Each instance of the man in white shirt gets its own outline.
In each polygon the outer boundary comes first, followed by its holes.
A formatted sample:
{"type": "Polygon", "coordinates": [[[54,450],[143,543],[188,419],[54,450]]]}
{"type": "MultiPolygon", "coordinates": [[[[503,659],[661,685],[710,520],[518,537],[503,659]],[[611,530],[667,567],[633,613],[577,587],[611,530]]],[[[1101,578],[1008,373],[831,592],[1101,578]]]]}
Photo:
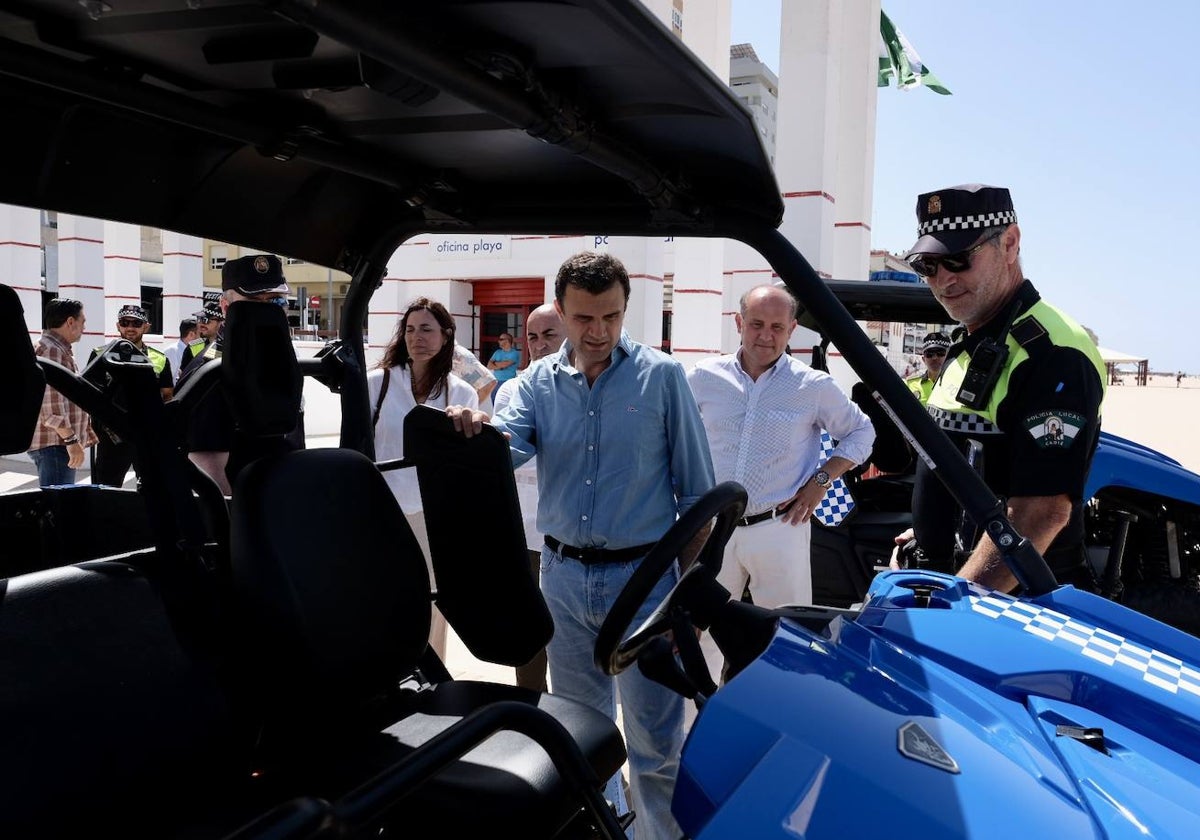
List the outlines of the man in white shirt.
{"type": "MultiPolygon", "coordinates": [[[[796,324],[796,300],[782,287],[763,284],[743,294],[735,320],[742,342],[737,353],[700,362],[687,376],[702,417],[718,482],[733,480],[745,486],[749,499],[746,513],[727,544],[718,581],[738,598],[748,584],[753,602],[764,607],[812,603],[809,519],[834,479],[869,458],[875,435],[871,422],[828,374],[815,370],[784,352],[796,324]],[[827,462],[820,465],[822,429],[838,442],[827,462]]],[[[702,646],[714,675],[721,667],[721,655],[706,634],[702,646]]]]}
{"type": "Polygon", "coordinates": [[[193,317],[186,317],[180,321],[179,330],[179,339],[164,351],[170,362],[174,378],[177,381],[185,364],[190,360],[193,354],[193,348],[204,343],[199,334],[197,320],[193,317]]]}
{"type": "MultiPolygon", "coordinates": [[[[537,531],[536,520],[538,504],[537,463],[536,456],[514,470],[533,579],[538,581],[543,535],[537,531]]],[[[536,361],[558,351],[565,338],[562,320],[552,303],[543,305],[531,311],[526,323],[528,348],[531,362],[527,372],[536,361]]],[[[516,685],[544,692],[547,688],[547,656],[544,649],[527,664],[516,668],[516,685]]],[[[501,383],[495,394],[495,413],[499,412],[510,400],[517,387],[518,377],[501,383]]]]}

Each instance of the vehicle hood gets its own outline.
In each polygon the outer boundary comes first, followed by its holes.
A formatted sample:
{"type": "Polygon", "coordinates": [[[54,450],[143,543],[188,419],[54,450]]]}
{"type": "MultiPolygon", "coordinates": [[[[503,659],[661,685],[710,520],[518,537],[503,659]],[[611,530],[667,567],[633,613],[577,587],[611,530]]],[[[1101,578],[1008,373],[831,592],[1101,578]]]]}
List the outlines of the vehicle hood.
{"type": "Polygon", "coordinates": [[[769,650],[710,699],[688,737],[676,796],[675,815],[690,838],[810,838],[912,836],[927,838],[996,837],[1172,837],[1192,835],[1200,818],[1200,641],[1105,600],[1066,587],[1026,602],[943,575],[896,572],[878,577],[857,620],[836,619],[824,636],[783,620],[769,650]],[[926,607],[914,596],[913,585],[938,586],[926,607]]]}

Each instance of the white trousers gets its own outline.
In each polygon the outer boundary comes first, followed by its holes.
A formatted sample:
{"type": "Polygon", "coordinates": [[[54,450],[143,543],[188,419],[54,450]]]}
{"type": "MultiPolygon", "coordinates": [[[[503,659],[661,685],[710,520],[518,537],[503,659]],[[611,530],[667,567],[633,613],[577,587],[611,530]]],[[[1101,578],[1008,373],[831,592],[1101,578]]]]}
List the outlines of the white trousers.
{"type": "MultiPolygon", "coordinates": [[[[808,523],[793,526],[778,518],[735,529],[724,551],[722,566],[716,580],[729,591],[734,599],[740,599],[748,584],[752,600],[757,605],[770,608],[794,604],[813,604],[813,588],[810,555],[810,527],[808,523]]],[[[724,657],[706,631],[700,641],[711,675],[719,684],[724,657]]]]}

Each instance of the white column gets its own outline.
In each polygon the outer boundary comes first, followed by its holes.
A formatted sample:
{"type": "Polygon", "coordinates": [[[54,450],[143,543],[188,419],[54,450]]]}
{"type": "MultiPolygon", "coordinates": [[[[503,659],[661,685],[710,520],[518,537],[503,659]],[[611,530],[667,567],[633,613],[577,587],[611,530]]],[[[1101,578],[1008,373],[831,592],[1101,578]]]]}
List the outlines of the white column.
{"type": "Polygon", "coordinates": [[[829,277],[832,266],[832,235],[835,218],[837,157],[840,38],[840,8],[844,5],[836,0],[784,1],[781,6],[779,94],[776,169],[786,208],[781,230],[821,275],[829,277]]]}
{"type": "Polygon", "coordinates": [[[833,276],[840,279],[868,280],[869,274],[877,89],[878,42],[880,7],[879,0],[841,4],[842,57],[840,78],[837,176],[832,271],[833,276]]]}
{"type": "Polygon", "coordinates": [[[115,332],[115,311],[113,319],[106,316],[105,297],[104,222],[97,219],[67,214],[58,214],[58,245],[59,297],[78,299],[83,302],[87,324],[85,333],[73,351],[79,366],[85,364],[91,349],[104,343],[106,332],[115,332]]]}
{"type": "Polygon", "coordinates": [[[673,283],[672,354],[689,369],[702,360],[720,354],[725,281],[723,267],[725,241],[689,238],[676,240],[674,279],[673,283]]]}
{"type": "Polygon", "coordinates": [[[42,299],[42,285],[41,214],[39,210],[0,203],[0,281],[16,292],[23,310],[27,331],[33,341],[41,335],[43,310],[42,299]]]}
{"type": "Polygon", "coordinates": [[[163,249],[163,323],[162,328],[164,343],[170,344],[179,338],[178,331],[179,322],[203,308],[203,239],[167,231],[162,231],[163,249]]]}
{"type": "Polygon", "coordinates": [[[121,306],[129,304],[141,305],[140,272],[141,239],[139,226],[120,222],[104,221],[104,282],[105,298],[104,341],[119,337],[116,328],[117,314],[121,306]]]}
{"type": "MultiPolygon", "coordinates": [[[[689,369],[701,360],[720,354],[722,347],[722,316],[725,293],[725,240],[678,237],[675,241],[672,332],[671,341],[672,355],[689,369]]],[[[688,0],[683,23],[683,41],[720,78],[727,83],[729,78],[731,17],[729,0],[688,0]]]]}
{"type": "Polygon", "coordinates": [[[663,286],[663,256],[662,239],[658,237],[610,237],[606,249],[623,262],[629,275],[631,290],[623,326],[633,340],[655,348],[661,347],[662,340],[663,286]]]}

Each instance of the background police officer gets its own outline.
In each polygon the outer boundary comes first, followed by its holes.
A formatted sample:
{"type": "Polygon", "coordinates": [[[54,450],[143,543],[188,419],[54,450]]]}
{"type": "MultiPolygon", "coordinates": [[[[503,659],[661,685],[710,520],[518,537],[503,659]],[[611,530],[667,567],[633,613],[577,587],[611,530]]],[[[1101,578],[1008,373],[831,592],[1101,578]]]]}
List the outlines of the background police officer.
{"type": "MultiPolygon", "coordinates": [[[[292,436],[268,442],[254,440],[238,432],[222,386],[211,390],[193,411],[188,423],[187,450],[189,459],[216,481],[224,494],[230,496],[237,473],[250,461],[273,450],[298,448],[304,442],[292,436]]],[[[224,337],[224,318],[229,304],[240,301],[258,301],[287,306],[289,289],[283,274],[281,261],[274,255],[254,254],[227,261],[222,268],[222,295],[217,313],[206,307],[208,325],[220,324],[205,347],[186,368],[179,381],[180,388],[208,362],[221,357],[224,337]]]]}
{"type": "MultiPolygon", "coordinates": [[[[118,312],[117,327],[120,338],[102,347],[94,348],[89,358],[89,364],[100,354],[106,352],[118,340],[125,340],[131,343],[147,356],[154,370],[162,399],[167,402],[173,396],[174,378],[171,365],[165,353],[144,343],[144,337],[151,327],[145,308],[130,304],[121,307],[118,312]]],[[[93,484],[102,484],[117,487],[122,487],[127,472],[134,463],[134,446],[129,442],[122,440],[105,427],[97,437],[91,476],[93,484]]]]}
{"type": "Polygon", "coordinates": [[[934,384],[941,372],[951,340],[948,336],[940,332],[933,332],[926,335],[922,344],[922,357],[926,368],[921,374],[910,377],[905,380],[911,392],[918,398],[922,405],[926,405],[934,384]]]}
{"type": "MultiPolygon", "coordinates": [[[[944,367],[928,398],[927,409],[942,429],[965,450],[971,438],[982,444],[984,480],[1006,502],[1009,521],[1041,551],[1059,582],[1094,589],[1094,578],[1084,556],[1082,502],[1084,485],[1099,435],[1105,369],[1095,344],[1079,324],[1045,301],[1023,274],[1019,256],[1021,233],[1008,189],[974,184],[943,189],[921,195],[916,203],[920,237],[907,256],[911,266],[924,278],[949,315],[964,326],[967,334],[951,347],[944,367]]],[[[961,562],[960,575],[999,590],[1010,591],[1018,584],[989,537],[974,538],[974,523],[963,522],[951,495],[920,458],[913,501],[915,533],[932,566],[950,569],[961,562]]],[[[912,536],[907,533],[896,538],[899,545],[912,536]]]]}

